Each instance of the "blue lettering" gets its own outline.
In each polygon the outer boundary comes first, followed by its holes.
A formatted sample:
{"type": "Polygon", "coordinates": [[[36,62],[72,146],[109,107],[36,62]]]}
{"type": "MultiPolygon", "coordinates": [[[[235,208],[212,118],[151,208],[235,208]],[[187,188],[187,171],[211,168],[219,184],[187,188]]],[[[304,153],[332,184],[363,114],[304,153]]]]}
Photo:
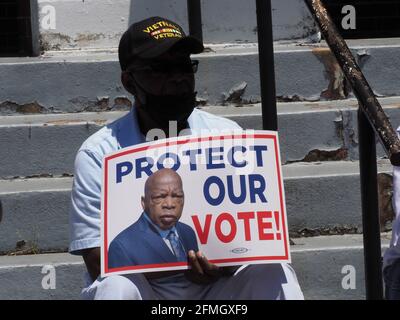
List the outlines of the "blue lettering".
{"type": "Polygon", "coordinates": [[[262,153],[263,151],[267,151],[267,146],[262,145],[260,146],[250,146],[250,150],[255,151],[256,154],[257,164],[258,167],[262,167],[263,166],[262,153]]]}
{"type": "Polygon", "coordinates": [[[251,204],[256,202],[256,194],[260,198],[261,202],[266,203],[267,201],[264,194],[266,188],[266,184],[265,180],[263,176],[259,174],[250,174],[249,177],[249,191],[251,204]],[[260,186],[256,187],[256,186],[256,182],[258,182],[260,186]]]}
{"type": "Polygon", "coordinates": [[[144,158],[140,158],[136,159],[135,163],[136,173],[136,179],[141,178],[143,172],[148,176],[152,175],[152,173],[151,168],[152,168],[154,164],[154,160],[152,158],[146,157],[142,157],[144,158]]]}
{"type": "Polygon", "coordinates": [[[197,170],[196,155],[198,155],[202,153],[202,149],[194,149],[192,150],[188,150],[184,152],[184,156],[185,155],[190,157],[190,170],[193,171],[197,170]]]}
{"type": "Polygon", "coordinates": [[[240,182],[240,195],[238,196],[237,197],[234,193],[234,188],[233,177],[234,176],[231,175],[227,176],[227,184],[228,194],[231,201],[235,204],[240,204],[244,202],[246,198],[246,188],[245,175],[241,175],[239,176],[240,182]]]}
{"type": "Polygon", "coordinates": [[[180,162],[179,158],[176,154],[167,152],[161,156],[160,157],[157,163],[157,168],[160,170],[164,168],[165,168],[164,163],[164,161],[168,158],[173,160],[174,161],[174,165],[170,168],[175,171],[177,171],[178,170],[180,166],[180,162]]]}
{"type": "Polygon", "coordinates": [[[125,161],[127,162],[117,163],[116,166],[116,183],[120,183],[122,181],[122,177],[132,172],[133,166],[131,162],[125,161]]]}
{"type": "Polygon", "coordinates": [[[215,155],[212,153],[218,152],[222,153],[224,151],[223,147],[218,147],[220,148],[207,148],[206,151],[207,166],[206,164],[207,169],[212,169],[225,168],[225,164],[223,162],[219,163],[215,163],[214,161],[219,160],[223,160],[223,154],[215,155]]]}
{"type": "Polygon", "coordinates": [[[224,184],[220,178],[215,176],[211,176],[205,181],[203,189],[204,196],[206,200],[210,205],[217,206],[221,204],[224,199],[225,193],[225,189],[224,184]],[[212,184],[216,184],[219,190],[219,195],[215,198],[213,198],[210,194],[210,187],[212,184]]]}
{"type": "Polygon", "coordinates": [[[237,167],[238,168],[243,167],[247,165],[247,161],[245,161],[245,160],[240,163],[236,162],[234,155],[235,152],[240,150],[243,153],[245,153],[247,149],[243,146],[235,146],[231,148],[228,153],[228,160],[233,167],[237,167]]]}

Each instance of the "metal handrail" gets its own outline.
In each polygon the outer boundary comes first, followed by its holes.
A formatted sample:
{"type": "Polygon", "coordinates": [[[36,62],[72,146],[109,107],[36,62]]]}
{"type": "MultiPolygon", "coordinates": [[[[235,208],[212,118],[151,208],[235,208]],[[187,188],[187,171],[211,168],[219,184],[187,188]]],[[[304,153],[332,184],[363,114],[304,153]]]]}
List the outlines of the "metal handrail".
{"type": "Polygon", "coordinates": [[[203,41],[202,25],[201,4],[200,0],[187,0],[188,21],[189,25],[189,34],[194,37],[201,41],[203,41]]]}
{"type": "Polygon", "coordinates": [[[259,60],[260,79],[261,99],[261,104],[263,129],[277,131],[278,129],[276,97],[275,81],[274,60],[273,37],[271,0],[256,0],[257,27],[259,60]]]}
{"type": "Polygon", "coordinates": [[[360,178],[361,187],[364,254],[365,276],[366,293],[367,299],[383,299],[382,265],[378,199],[375,133],[379,139],[393,165],[400,165],[400,142],[389,120],[367,81],[346,43],[337,30],[322,2],[318,0],[304,0],[318,24],[324,38],[334,55],[338,63],[351,86],[359,102],[358,118],[359,138],[360,178]]]}
{"type": "MultiPolygon", "coordinates": [[[[256,0],[257,25],[259,58],[261,97],[261,104],[263,124],[263,129],[277,131],[278,127],[277,118],[276,93],[275,86],[274,56],[273,45],[272,18],[272,13],[270,0],[256,0]]],[[[202,27],[201,4],[200,0],[187,0],[189,31],[190,35],[195,37],[202,41],[203,39],[202,27]]]]}

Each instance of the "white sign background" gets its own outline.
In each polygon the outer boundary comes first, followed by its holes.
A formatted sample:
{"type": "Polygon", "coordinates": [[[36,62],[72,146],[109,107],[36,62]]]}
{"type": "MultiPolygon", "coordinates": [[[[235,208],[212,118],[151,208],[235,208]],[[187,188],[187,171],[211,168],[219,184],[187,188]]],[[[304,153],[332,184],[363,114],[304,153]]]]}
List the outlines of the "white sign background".
{"type": "MultiPolygon", "coordinates": [[[[107,268],[107,250],[111,242],[119,233],[138,220],[142,212],[141,197],[144,193],[144,184],[148,177],[145,173],[137,180],[135,169],[135,158],[150,157],[154,159],[153,173],[157,169],[156,164],[159,157],[167,152],[177,154],[182,165],[175,171],[182,177],[185,198],[183,211],[180,221],[189,225],[196,231],[192,216],[197,216],[200,226],[204,229],[206,214],[211,215],[210,229],[207,243],[202,244],[197,233],[198,246],[210,261],[220,266],[265,263],[290,262],[289,240],[278,138],[277,131],[251,131],[251,135],[243,130],[243,134],[179,137],[150,142],[123,149],[106,156],[103,161],[102,236],[102,248],[101,252],[102,276],[117,274],[170,270],[187,269],[187,263],[163,264],[147,266],[129,266],[122,268],[107,268]],[[218,176],[225,184],[225,197],[221,204],[213,206],[206,201],[203,190],[205,180],[211,176],[218,176]],[[228,213],[234,218],[236,226],[236,235],[231,243],[223,243],[217,236],[215,230],[215,222],[220,213],[228,213]],[[259,197],[249,192],[249,175],[260,175],[265,178],[266,186],[264,193],[267,203],[262,203],[259,197]],[[233,204],[228,195],[227,176],[231,176],[233,192],[237,197],[241,194],[240,179],[245,180],[246,196],[242,204],[233,204]],[[117,184],[116,165],[126,161],[133,163],[133,170],[121,178],[121,182],[117,184]],[[228,151],[234,146],[238,148],[245,147],[247,151],[236,151],[233,158],[236,163],[248,162],[246,166],[239,168],[232,166],[228,160],[228,151]],[[215,148],[212,162],[225,168],[208,169],[205,148],[215,148]],[[188,156],[183,156],[183,151],[202,148],[202,154],[196,156],[196,161],[191,164],[188,156]],[[254,212],[254,219],[238,219],[237,212],[254,212]],[[270,240],[259,240],[259,223],[265,228],[261,232],[268,233],[270,240]],[[255,152],[250,146],[266,146],[268,150],[255,152]],[[270,211],[262,214],[257,221],[258,212],[270,211]],[[244,232],[246,223],[248,232],[244,232]],[[223,152],[218,151],[222,146],[223,152]]],[[[232,231],[230,223],[225,220],[220,225],[220,232],[226,236],[232,231]]],[[[213,184],[210,188],[210,194],[214,199],[219,195],[219,189],[213,184]]],[[[175,163],[168,163],[168,158],[164,163],[164,167],[170,167],[175,163]]],[[[260,182],[255,182],[254,187],[260,187],[260,182]]]]}

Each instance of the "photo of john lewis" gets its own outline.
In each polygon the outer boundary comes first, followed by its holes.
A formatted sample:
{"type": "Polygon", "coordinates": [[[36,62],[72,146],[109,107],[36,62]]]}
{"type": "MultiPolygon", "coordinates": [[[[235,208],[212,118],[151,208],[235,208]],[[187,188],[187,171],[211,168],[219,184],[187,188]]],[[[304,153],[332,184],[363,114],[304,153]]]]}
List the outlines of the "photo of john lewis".
{"type": "Polygon", "coordinates": [[[196,236],[194,230],[189,226],[179,221],[183,211],[184,203],[184,195],[181,177],[173,169],[162,169],[152,174],[146,181],[144,189],[144,194],[141,199],[141,204],[143,211],[139,219],[134,223],[117,235],[112,241],[109,247],[108,254],[108,264],[109,268],[114,268],[141,265],[171,263],[176,262],[187,262],[187,255],[190,250],[198,251],[198,246],[196,236]]]}

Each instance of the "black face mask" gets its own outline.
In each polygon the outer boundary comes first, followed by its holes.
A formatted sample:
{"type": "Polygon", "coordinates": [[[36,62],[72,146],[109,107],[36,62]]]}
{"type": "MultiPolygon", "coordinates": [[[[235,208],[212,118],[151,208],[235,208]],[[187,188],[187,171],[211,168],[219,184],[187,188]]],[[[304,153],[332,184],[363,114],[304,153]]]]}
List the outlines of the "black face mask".
{"type": "Polygon", "coordinates": [[[146,94],[146,103],[145,107],[146,111],[153,119],[157,119],[162,123],[167,125],[169,121],[176,121],[179,123],[185,122],[188,118],[192,112],[195,107],[195,102],[196,92],[192,93],[187,93],[183,95],[169,95],[157,96],[149,94],[146,94]]]}
{"type": "Polygon", "coordinates": [[[154,95],[146,91],[140,84],[136,82],[137,94],[136,98],[138,98],[142,105],[142,108],[150,117],[163,126],[168,126],[168,121],[176,121],[179,123],[185,122],[192,112],[195,107],[196,96],[196,92],[193,92],[193,84],[186,82],[181,83],[181,87],[179,91],[177,87],[170,87],[164,84],[161,95],[154,95]],[[183,92],[178,95],[176,91],[183,92]]]}

